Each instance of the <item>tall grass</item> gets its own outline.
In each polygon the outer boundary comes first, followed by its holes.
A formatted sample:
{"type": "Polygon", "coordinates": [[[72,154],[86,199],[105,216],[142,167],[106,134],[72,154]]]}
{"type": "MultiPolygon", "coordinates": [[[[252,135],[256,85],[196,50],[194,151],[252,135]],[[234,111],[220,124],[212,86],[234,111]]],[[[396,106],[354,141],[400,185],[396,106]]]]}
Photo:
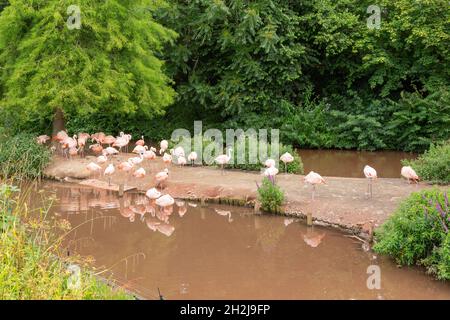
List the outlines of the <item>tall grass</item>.
{"type": "Polygon", "coordinates": [[[62,248],[64,234],[70,232],[72,226],[65,220],[59,220],[48,217],[49,209],[52,203],[52,199],[48,199],[44,206],[34,210],[30,209],[26,199],[30,188],[20,192],[19,188],[6,184],[0,184],[0,299],[127,299],[132,298],[121,290],[115,290],[100,281],[92,274],[86,271],[80,272],[80,281],[78,286],[70,286],[69,280],[73,277],[68,270],[68,265],[75,264],[83,270],[89,270],[89,263],[78,256],[68,257],[62,248]]]}
{"type": "Polygon", "coordinates": [[[36,178],[42,176],[45,166],[50,162],[51,156],[51,152],[47,147],[37,144],[35,137],[31,134],[25,133],[21,133],[14,136],[0,134],[0,174],[5,180],[13,177],[17,180],[36,178]]]}

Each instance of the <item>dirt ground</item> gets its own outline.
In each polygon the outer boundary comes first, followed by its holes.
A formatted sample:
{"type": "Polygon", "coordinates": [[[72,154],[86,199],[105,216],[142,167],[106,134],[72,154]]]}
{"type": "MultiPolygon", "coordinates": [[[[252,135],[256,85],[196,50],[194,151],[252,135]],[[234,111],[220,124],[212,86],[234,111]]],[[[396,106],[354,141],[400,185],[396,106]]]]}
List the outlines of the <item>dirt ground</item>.
{"type": "MultiPolygon", "coordinates": [[[[362,178],[325,177],[327,184],[318,186],[315,199],[311,200],[312,188],[304,183],[301,175],[287,174],[279,174],[275,180],[286,193],[286,203],[283,210],[286,214],[304,217],[308,213],[312,213],[315,223],[322,223],[368,234],[390,216],[400,202],[412,192],[433,187],[424,183],[410,185],[405,180],[381,178],[373,182],[373,199],[366,198],[367,180],[362,178]]],[[[225,170],[224,175],[219,168],[195,166],[197,167],[186,166],[181,168],[173,164],[168,167],[169,171],[169,179],[163,191],[176,198],[213,200],[224,199],[234,199],[244,203],[252,204],[256,197],[256,182],[260,183],[262,179],[261,173],[230,170],[225,170]]],[[[103,175],[91,176],[85,166],[90,162],[95,161],[95,157],[78,158],[71,160],[67,160],[55,155],[52,162],[45,170],[45,176],[51,179],[62,180],[75,183],[92,178],[108,181],[103,175]]],[[[160,157],[152,161],[144,160],[142,167],[146,170],[146,177],[138,179],[117,170],[111,180],[113,185],[123,184],[144,191],[156,185],[154,175],[166,168],[160,157]]],[[[122,154],[111,160],[115,165],[135,155],[129,154],[122,154]]]]}

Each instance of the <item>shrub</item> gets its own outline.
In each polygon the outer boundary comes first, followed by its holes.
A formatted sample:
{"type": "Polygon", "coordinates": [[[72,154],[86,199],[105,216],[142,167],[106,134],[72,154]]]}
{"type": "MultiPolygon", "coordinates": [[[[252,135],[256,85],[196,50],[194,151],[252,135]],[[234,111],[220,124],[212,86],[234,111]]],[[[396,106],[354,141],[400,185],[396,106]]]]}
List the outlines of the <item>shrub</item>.
{"type": "Polygon", "coordinates": [[[402,163],[406,165],[410,165],[414,168],[421,179],[434,183],[441,184],[450,184],[450,139],[449,141],[433,144],[431,145],[429,150],[425,151],[425,153],[419,156],[417,160],[403,160],[402,163]]]}
{"type": "MultiPolygon", "coordinates": [[[[65,220],[48,219],[48,208],[42,208],[31,213],[27,208],[26,202],[19,193],[17,188],[2,184],[0,188],[0,217],[2,222],[0,232],[0,300],[21,299],[131,299],[122,289],[115,290],[100,281],[90,273],[82,271],[80,275],[80,286],[72,289],[68,284],[70,274],[66,265],[75,263],[83,269],[89,265],[77,256],[68,257],[61,251],[63,238],[61,235],[67,234],[71,227],[65,220]]],[[[27,194],[26,190],[22,194],[27,194]]]]}
{"type": "Polygon", "coordinates": [[[35,178],[41,176],[44,169],[51,159],[51,154],[49,149],[38,144],[37,143],[34,135],[26,133],[23,133],[13,136],[4,135],[0,137],[0,174],[6,178],[14,176],[14,177],[19,179],[24,178],[35,178]]]}
{"type": "Polygon", "coordinates": [[[274,180],[270,178],[265,177],[262,182],[262,186],[258,186],[258,200],[260,201],[262,209],[269,212],[278,212],[284,200],[284,193],[279,186],[276,185],[274,180]]]}
{"type": "Polygon", "coordinates": [[[448,191],[444,192],[438,189],[433,189],[411,194],[410,197],[403,201],[392,217],[379,228],[375,233],[376,244],[373,249],[378,253],[390,255],[400,264],[405,265],[411,265],[416,264],[425,266],[430,273],[435,274],[437,278],[450,280],[450,248],[449,243],[450,215],[450,206],[448,198],[448,191]]]}
{"type": "MultiPolygon", "coordinates": [[[[245,163],[238,164],[239,157],[238,152],[238,148],[239,142],[235,143],[235,148],[231,154],[234,160],[234,164],[229,163],[228,168],[252,171],[259,171],[264,165],[266,158],[262,159],[257,159],[257,163],[250,163],[249,154],[250,149],[249,146],[249,139],[246,137],[245,144],[245,153],[244,157],[240,156],[245,160],[245,163]]],[[[303,164],[301,158],[291,146],[284,145],[280,143],[279,146],[279,156],[288,151],[294,157],[294,161],[288,164],[287,169],[288,173],[294,173],[303,174],[303,164]]],[[[201,150],[195,150],[194,141],[195,137],[190,140],[191,144],[190,147],[188,141],[182,137],[175,144],[174,141],[169,141],[169,149],[179,145],[183,147],[187,153],[188,148],[197,151],[198,154],[201,150]]],[[[202,143],[202,150],[205,151],[207,147],[214,149],[210,145],[216,142],[206,138],[203,138],[202,143]]],[[[266,144],[260,141],[258,143],[259,148],[268,148],[266,154],[271,155],[271,144],[266,144]]],[[[203,165],[216,165],[213,159],[206,159],[204,156],[203,161],[203,165]]],[[[280,161],[279,167],[280,172],[284,172],[284,164],[280,161]]],[[[220,150],[222,146],[216,147],[220,150]]],[[[228,150],[224,150],[224,152],[228,152],[228,150]]],[[[259,149],[258,150],[257,149],[259,155],[259,149]]]]}

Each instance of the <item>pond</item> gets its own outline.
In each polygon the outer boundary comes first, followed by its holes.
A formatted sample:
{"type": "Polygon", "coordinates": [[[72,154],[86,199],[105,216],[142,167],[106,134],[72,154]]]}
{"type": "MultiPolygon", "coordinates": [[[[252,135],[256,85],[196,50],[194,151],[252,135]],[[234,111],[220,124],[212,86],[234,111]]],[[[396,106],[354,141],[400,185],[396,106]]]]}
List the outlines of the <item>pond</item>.
{"type": "MultiPolygon", "coordinates": [[[[361,242],[339,231],[316,226],[311,229],[295,219],[271,215],[255,215],[251,209],[216,205],[202,206],[198,203],[177,201],[170,215],[160,212],[142,194],[127,194],[120,199],[112,192],[50,182],[45,182],[41,187],[46,195],[56,195],[57,200],[50,213],[61,219],[68,219],[73,227],[78,227],[69,237],[66,243],[70,251],[95,258],[94,265],[123,286],[147,299],[158,299],[158,288],[165,299],[450,299],[450,284],[436,281],[418,268],[399,268],[389,259],[378,256],[363,246],[361,242]],[[367,268],[372,265],[379,266],[381,273],[381,290],[367,288],[367,268]]],[[[35,194],[33,200],[41,199],[42,194],[35,194]]]]}
{"type": "Polygon", "coordinates": [[[402,166],[401,159],[415,159],[417,154],[398,151],[376,151],[372,152],[366,151],[344,150],[324,150],[298,149],[297,152],[301,157],[304,164],[305,173],[312,171],[318,172],[323,176],[348,177],[364,177],[362,172],[365,165],[369,165],[373,167],[377,170],[378,177],[385,178],[400,178],[400,171],[402,166]]]}

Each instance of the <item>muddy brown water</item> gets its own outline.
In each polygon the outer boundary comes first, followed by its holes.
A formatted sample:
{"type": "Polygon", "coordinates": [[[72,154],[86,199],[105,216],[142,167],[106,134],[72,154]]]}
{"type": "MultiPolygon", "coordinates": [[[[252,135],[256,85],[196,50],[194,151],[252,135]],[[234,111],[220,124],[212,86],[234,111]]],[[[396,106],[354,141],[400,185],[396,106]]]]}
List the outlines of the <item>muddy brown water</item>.
{"type": "MultiPolygon", "coordinates": [[[[148,299],[158,299],[158,287],[165,299],[450,299],[450,284],[434,280],[418,268],[399,268],[389,259],[379,256],[363,247],[362,243],[339,231],[316,226],[311,229],[294,219],[270,215],[254,215],[251,209],[216,205],[205,207],[193,202],[175,203],[171,215],[163,214],[141,194],[127,194],[121,200],[112,192],[56,183],[46,183],[40,186],[45,195],[55,195],[57,199],[50,213],[61,219],[67,219],[76,230],[72,232],[66,242],[70,252],[94,257],[94,267],[126,288],[148,299]],[[372,265],[379,266],[381,274],[381,290],[367,288],[368,268],[372,265]]],[[[32,199],[42,199],[41,192],[32,199]]]]}
{"type": "Polygon", "coordinates": [[[364,165],[369,165],[373,167],[377,170],[378,177],[385,178],[400,178],[401,162],[402,159],[415,159],[418,154],[396,151],[376,151],[372,152],[366,151],[342,150],[324,150],[298,149],[297,152],[301,157],[304,165],[305,174],[311,171],[317,172],[324,176],[347,177],[364,177],[363,172],[364,165]]]}

